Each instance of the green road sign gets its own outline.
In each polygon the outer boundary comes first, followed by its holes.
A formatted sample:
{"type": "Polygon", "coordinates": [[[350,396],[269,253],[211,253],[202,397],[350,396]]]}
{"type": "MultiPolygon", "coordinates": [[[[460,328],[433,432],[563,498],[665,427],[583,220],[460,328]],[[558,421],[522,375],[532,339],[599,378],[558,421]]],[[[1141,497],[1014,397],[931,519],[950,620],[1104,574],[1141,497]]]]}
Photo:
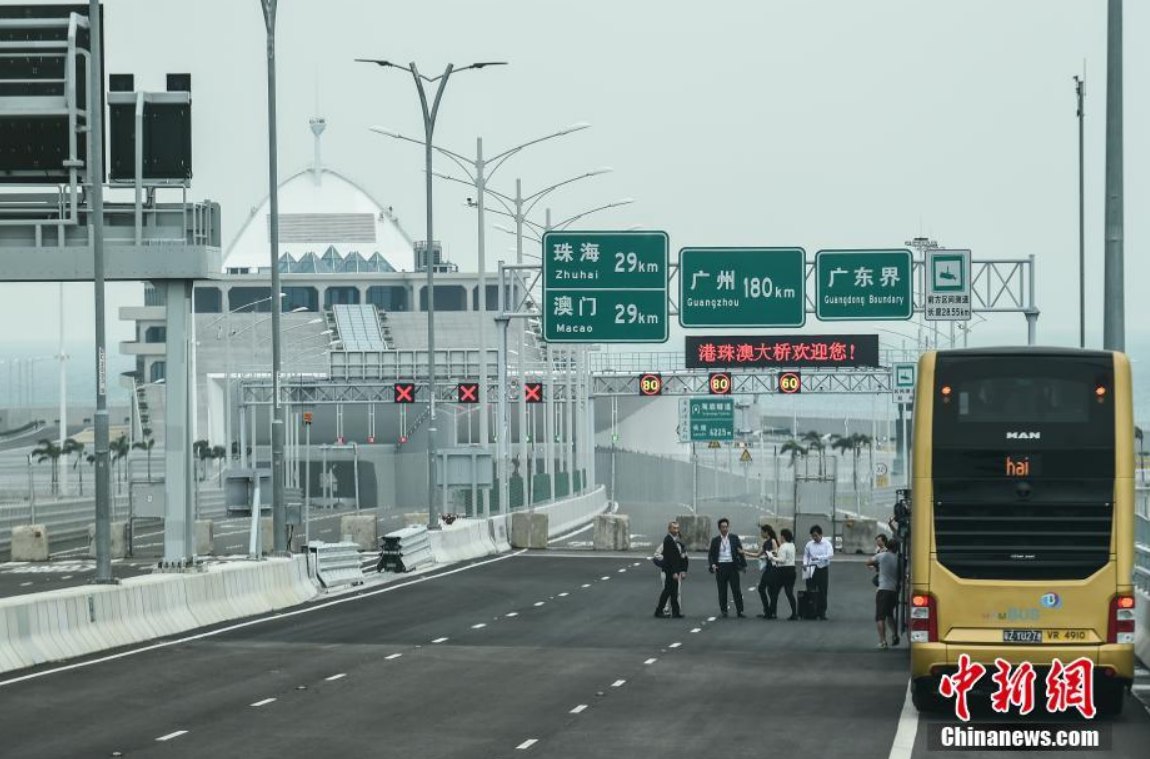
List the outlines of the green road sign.
{"type": "Polygon", "coordinates": [[[680,418],[679,433],[681,442],[733,441],[735,426],[734,413],[734,398],[686,398],[680,401],[680,418]]]}
{"type": "Polygon", "coordinates": [[[679,258],[679,320],[682,327],[802,327],[805,322],[805,251],[800,248],[683,248],[679,258]]]}
{"type": "Polygon", "coordinates": [[[669,240],[666,232],[547,232],[543,239],[543,318],[545,339],[552,342],[665,342],[668,337],[668,258],[669,240]]]}
{"type": "Polygon", "coordinates": [[[926,256],[925,287],[923,310],[925,318],[930,321],[951,321],[970,320],[972,316],[971,297],[971,250],[956,250],[936,249],[928,251],[926,256]]]}
{"type": "Polygon", "coordinates": [[[916,386],[917,364],[908,362],[892,364],[892,395],[894,403],[913,403],[914,399],[916,386]]]}
{"type": "Polygon", "coordinates": [[[893,250],[823,250],[816,253],[816,317],[823,321],[878,320],[903,320],[911,318],[913,311],[912,278],[912,255],[907,249],[893,250]]]}

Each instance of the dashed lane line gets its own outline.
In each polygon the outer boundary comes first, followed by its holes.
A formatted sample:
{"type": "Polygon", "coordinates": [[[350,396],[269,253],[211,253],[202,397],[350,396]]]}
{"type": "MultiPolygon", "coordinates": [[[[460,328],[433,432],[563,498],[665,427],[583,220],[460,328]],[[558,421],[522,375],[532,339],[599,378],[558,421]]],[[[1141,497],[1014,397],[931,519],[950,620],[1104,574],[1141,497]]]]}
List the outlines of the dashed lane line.
{"type": "Polygon", "coordinates": [[[546,604],[545,603],[544,601],[539,601],[534,603],[535,608],[536,607],[540,607],[546,604]]]}
{"type": "Polygon", "coordinates": [[[441,637],[430,641],[434,644],[438,644],[443,643],[449,640],[449,638],[447,637],[441,637]]]}
{"type": "Polygon", "coordinates": [[[518,612],[510,612],[505,615],[508,618],[518,617],[518,612]]]}
{"type": "Polygon", "coordinates": [[[701,632],[701,628],[694,628],[690,630],[690,633],[697,633],[701,632]]]}
{"type": "Polygon", "coordinates": [[[179,737],[188,733],[188,730],[179,730],[157,738],[156,739],[157,742],[165,742],[179,737]]]}
{"type": "Polygon", "coordinates": [[[589,707],[585,704],[581,704],[571,709],[569,713],[574,714],[578,714],[582,712],[589,707]]]}
{"type": "Polygon", "coordinates": [[[249,705],[252,707],[261,707],[267,705],[276,701],[277,699],[273,697],[269,697],[251,704],[249,705]]]}
{"type": "Polygon", "coordinates": [[[519,750],[525,750],[529,749],[538,742],[538,739],[531,738],[533,739],[528,739],[516,747],[518,751],[519,750]]]}
{"type": "Polygon", "coordinates": [[[650,665],[656,662],[658,658],[649,658],[643,663],[646,665],[650,665]]]}
{"type": "Polygon", "coordinates": [[[481,629],[487,627],[486,623],[478,623],[471,626],[472,629],[481,629]]]}
{"type": "Polygon", "coordinates": [[[626,683],[626,679],[619,679],[612,683],[611,687],[616,687],[614,688],[622,687],[626,683]]]}
{"type": "Polygon", "coordinates": [[[385,660],[393,660],[402,657],[403,653],[394,653],[385,657],[385,660]]]}
{"type": "Polygon", "coordinates": [[[682,643],[680,642],[675,642],[671,644],[670,643],[669,648],[674,649],[681,647],[682,643]]]}
{"type": "Polygon", "coordinates": [[[335,681],[346,677],[346,673],[339,673],[325,678],[325,681],[335,681]]]}

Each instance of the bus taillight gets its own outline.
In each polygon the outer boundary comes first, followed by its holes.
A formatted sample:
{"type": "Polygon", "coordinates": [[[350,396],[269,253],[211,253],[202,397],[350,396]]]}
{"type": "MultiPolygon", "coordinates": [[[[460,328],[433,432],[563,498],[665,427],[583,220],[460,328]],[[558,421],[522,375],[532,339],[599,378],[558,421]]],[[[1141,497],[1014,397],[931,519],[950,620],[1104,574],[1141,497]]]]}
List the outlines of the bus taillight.
{"type": "Polygon", "coordinates": [[[1135,600],[1132,595],[1120,595],[1112,598],[1110,604],[1110,609],[1107,642],[1114,644],[1133,644],[1135,635],[1135,614],[1134,610],[1135,600]]]}
{"type": "Polygon", "coordinates": [[[917,643],[938,642],[937,616],[937,603],[933,595],[915,593],[911,598],[910,621],[911,641],[917,643]]]}

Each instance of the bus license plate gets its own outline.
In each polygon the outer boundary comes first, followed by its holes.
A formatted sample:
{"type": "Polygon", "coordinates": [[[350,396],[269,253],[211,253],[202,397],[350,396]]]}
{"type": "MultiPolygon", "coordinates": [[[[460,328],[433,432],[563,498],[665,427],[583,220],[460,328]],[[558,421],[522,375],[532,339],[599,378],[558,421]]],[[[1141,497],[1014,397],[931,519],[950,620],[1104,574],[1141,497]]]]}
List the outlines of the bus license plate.
{"type": "Polygon", "coordinates": [[[1043,641],[1043,634],[1041,630],[1025,629],[1008,629],[1003,631],[1003,641],[1007,643],[1041,644],[1043,641]]]}

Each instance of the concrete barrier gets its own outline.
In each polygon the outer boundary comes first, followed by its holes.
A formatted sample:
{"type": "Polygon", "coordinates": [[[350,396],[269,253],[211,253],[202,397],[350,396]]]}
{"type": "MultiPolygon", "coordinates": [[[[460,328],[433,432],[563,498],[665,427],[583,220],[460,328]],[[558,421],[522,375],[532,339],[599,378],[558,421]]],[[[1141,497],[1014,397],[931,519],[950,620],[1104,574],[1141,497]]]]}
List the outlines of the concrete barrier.
{"type": "Polygon", "coordinates": [[[378,551],[380,547],[378,529],[378,518],[373,514],[352,514],[342,516],[340,522],[340,535],[349,537],[345,540],[356,543],[360,551],[378,551]]]}
{"type": "Polygon", "coordinates": [[[202,519],[195,522],[195,555],[214,555],[214,524],[213,520],[207,519],[202,519]]]}
{"type": "Polygon", "coordinates": [[[842,546],[835,549],[841,553],[856,554],[870,554],[876,550],[875,539],[879,533],[890,535],[890,529],[886,524],[874,519],[864,518],[839,518],[835,523],[835,529],[836,537],[841,538],[842,546]]]}
{"type": "Polygon", "coordinates": [[[0,599],[0,673],[186,632],[196,628],[297,605],[315,596],[318,590],[308,576],[305,557],[214,565],[203,572],[184,574],[160,574],[131,578],[116,586],[88,586],[0,599]]]}
{"type": "Polygon", "coordinates": [[[511,544],[514,549],[546,549],[548,545],[549,527],[549,515],[540,511],[534,513],[526,512],[516,512],[511,515],[511,544]]]}
{"type": "Polygon", "coordinates": [[[685,515],[677,518],[680,528],[680,535],[687,551],[709,551],[712,534],[712,521],[710,516],[685,515]]]}
{"type": "Polygon", "coordinates": [[[594,517],[593,537],[593,550],[625,551],[631,548],[629,516],[624,515],[608,514],[602,514],[594,517]]]}
{"type": "Polygon", "coordinates": [[[496,544],[492,538],[489,525],[483,520],[471,520],[463,519],[429,533],[433,557],[437,563],[469,560],[497,553],[496,544]]]}
{"type": "Polygon", "coordinates": [[[497,553],[507,552],[511,550],[510,519],[507,515],[498,515],[500,516],[491,517],[488,521],[493,542],[497,553]]]}
{"type": "MultiPolygon", "coordinates": [[[[126,557],[129,543],[128,534],[128,521],[112,521],[110,527],[110,550],[112,559],[121,559],[126,557]]],[[[95,535],[95,524],[88,526],[88,558],[96,558],[95,535]]]]}
{"type": "Polygon", "coordinates": [[[49,557],[49,541],[47,529],[44,525],[25,525],[12,527],[11,540],[11,561],[47,561],[49,557]]]}
{"type": "Polygon", "coordinates": [[[591,523],[595,516],[605,512],[608,507],[605,487],[600,487],[586,494],[565,499],[536,508],[534,512],[548,515],[548,537],[556,537],[591,523]]]}

